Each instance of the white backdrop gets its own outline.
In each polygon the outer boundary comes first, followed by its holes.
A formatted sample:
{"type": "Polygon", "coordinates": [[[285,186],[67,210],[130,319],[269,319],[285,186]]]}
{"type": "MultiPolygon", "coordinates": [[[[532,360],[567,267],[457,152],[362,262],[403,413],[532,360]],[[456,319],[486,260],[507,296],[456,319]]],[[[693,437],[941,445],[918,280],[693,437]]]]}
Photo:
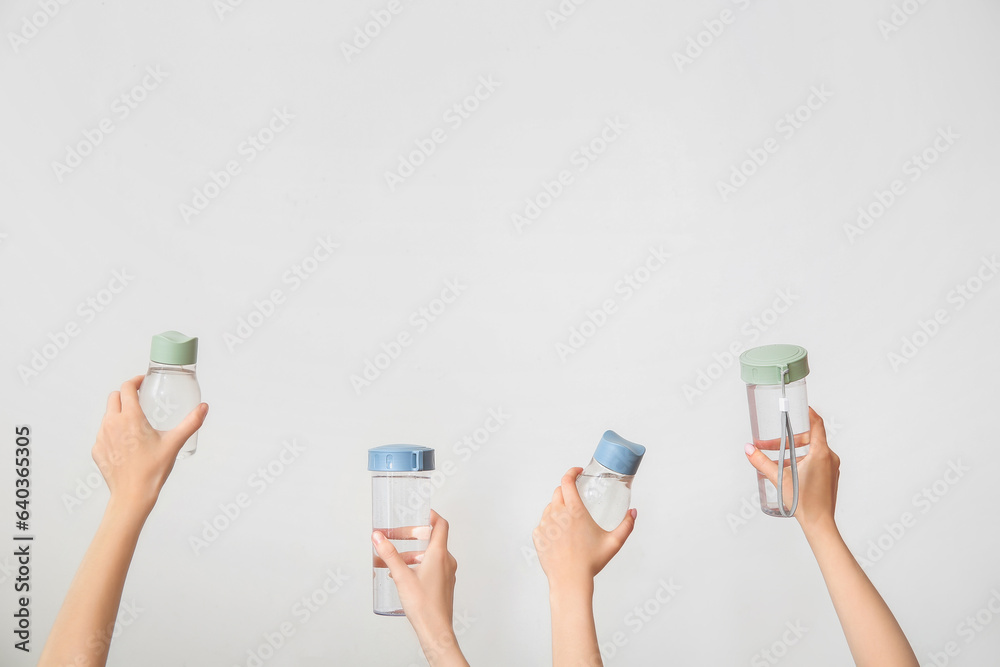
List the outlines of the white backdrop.
{"type": "Polygon", "coordinates": [[[741,451],[749,433],[745,393],[729,350],[773,342],[800,343],[811,352],[810,401],[827,418],[831,445],[843,458],[838,514],[840,527],[926,664],[995,665],[1000,649],[998,574],[996,391],[1000,235],[995,214],[1000,6],[986,0],[841,2],[437,2],[70,2],[17,0],[0,5],[0,136],[3,448],[0,499],[13,503],[13,425],[33,427],[33,654],[13,650],[12,507],[0,511],[3,665],[33,665],[108,495],[88,455],[109,391],[146,368],[150,336],[170,328],[201,337],[199,375],[210,412],[195,458],[178,463],[142,536],[127,584],[110,665],[247,665],[284,621],[295,630],[263,665],[424,665],[408,623],[371,614],[368,447],[400,441],[435,447],[454,472],[441,478],[434,505],[452,524],[450,547],[460,564],[455,605],[461,642],[473,665],[542,665],[550,658],[546,584],[529,548],[530,533],[565,468],[586,463],[607,427],[649,447],[635,485],[636,531],[597,581],[596,618],[608,665],[849,664],[850,656],[821,578],[797,525],[756,511],[755,478],[741,451]],[[240,493],[250,500],[235,519],[224,518],[240,493]],[[504,416],[494,434],[481,431],[493,411],[504,416]]]}

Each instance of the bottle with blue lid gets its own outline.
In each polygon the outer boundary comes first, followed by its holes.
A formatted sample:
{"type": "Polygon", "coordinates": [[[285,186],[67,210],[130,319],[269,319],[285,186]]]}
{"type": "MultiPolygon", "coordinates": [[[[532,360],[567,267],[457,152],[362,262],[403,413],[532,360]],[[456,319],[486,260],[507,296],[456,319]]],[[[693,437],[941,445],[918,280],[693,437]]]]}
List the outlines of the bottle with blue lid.
{"type": "Polygon", "coordinates": [[[576,481],[577,487],[584,504],[595,521],[603,530],[610,531],[617,527],[625,517],[630,505],[632,482],[645,452],[645,447],[625,439],[612,430],[608,430],[603,434],[590,463],[576,481]]]}
{"type": "MultiPolygon", "coordinates": [[[[393,544],[405,562],[412,568],[417,567],[429,543],[431,531],[430,521],[431,499],[433,488],[430,476],[435,469],[435,453],[433,448],[404,444],[393,444],[368,449],[368,470],[372,472],[372,530],[382,532],[393,544]]],[[[373,549],[373,610],[375,614],[387,616],[401,616],[405,615],[394,583],[384,562],[373,549]]]]}

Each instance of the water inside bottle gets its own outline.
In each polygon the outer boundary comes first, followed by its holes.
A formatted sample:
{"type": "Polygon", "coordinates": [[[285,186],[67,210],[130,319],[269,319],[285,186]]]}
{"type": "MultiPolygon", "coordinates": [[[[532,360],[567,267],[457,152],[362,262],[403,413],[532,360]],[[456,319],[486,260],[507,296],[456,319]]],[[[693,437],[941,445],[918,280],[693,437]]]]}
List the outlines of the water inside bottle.
{"type": "MultiPolygon", "coordinates": [[[[386,536],[409,567],[413,568],[419,565],[428,546],[431,532],[431,525],[388,528],[374,528],[386,536]]],[[[373,549],[374,587],[374,610],[376,614],[395,616],[404,614],[397,590],[385,563],[373,549]]]]}
{"type": "Polygon", "coordinates": [[[584,504],[596,522],[602,529],[610,531],[616,528],[621,522],[629,508],[631,492],[627,481],[618,475],[610,474],[589,475],[581,474],[577,479],[577,486],[584,504]]]}
{"type": "MultiPolygon", "coordinates": [[[[159,366],[144,378],[139,391],[140,406],[151,426],[156,430],[169,431],[178,425],[201,401],[201,393],[195,370],[189,367],[178,367],[159,366]]],[[[185,443],[178,455],[178,459],[186,458],[194,453],[197,447],[197,431],[185,443]]]]}

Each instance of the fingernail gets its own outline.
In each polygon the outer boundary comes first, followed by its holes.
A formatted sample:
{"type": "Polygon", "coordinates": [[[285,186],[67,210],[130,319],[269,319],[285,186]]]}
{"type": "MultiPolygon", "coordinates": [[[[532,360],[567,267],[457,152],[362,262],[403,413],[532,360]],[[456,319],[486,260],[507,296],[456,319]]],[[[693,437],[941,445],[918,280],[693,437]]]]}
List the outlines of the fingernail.
{"type": "Polygon", "coordinates": [[[372,533],[372,539],[373,543],[377,545],[381,543],[385,538],[380,532],[376,531],[372,533]]]}
{"type": "Polygon", "coordinates": [[[630,513],[634,521],[637,517],[637,509],[633,508],[630,511],[630,513]]]}
{"type": "Polygon", "coordinates": [[[745,446],[745,452],[747,456],[749,456],[753,454],[756,449],[754,445],[748,442],[745,446]]]}
{"type": "Polygon", "coordinates": [[[200,407],[202,414],[207,414],[209,407],[207,403],[203,403],[200,407]]]}

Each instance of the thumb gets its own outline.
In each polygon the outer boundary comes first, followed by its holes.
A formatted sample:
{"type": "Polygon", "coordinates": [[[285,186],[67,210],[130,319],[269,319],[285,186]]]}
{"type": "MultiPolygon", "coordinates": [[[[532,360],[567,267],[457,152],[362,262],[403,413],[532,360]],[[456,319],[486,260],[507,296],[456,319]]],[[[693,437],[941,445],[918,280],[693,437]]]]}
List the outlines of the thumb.
{"type": "Polygon", "coordinates": [[[390,571],[391,576],[398,586],[401,579],[403,579],[407,576],[412,576],[412,572],[403,558],[389,539],[388,540],[382,531],[373,531],[372,538],[376,552],[385,565],[390,571]]]}
{"type": "Polygon", "coordinates": [[[778,463],[769,459],[765,454],[752,444],[747,443],[745,447],[745,452],[749,461],[755,469],[768,479],[772,484],[777,485],[777,477],[778,463]]]}
{"type": "Polygon", "coordinates": [[[615,540],[619,547],[624,544],[634,528],[637,514],[637,510],[633,508],[628,511],[621,522],[610,534],[615,540]]]}
{"type": "Polygon", "coordinates": [[[188,439],[192,435],[201,427],[205,420],[208,411],[208,407],[207,403],[201,403],[190,412],[181,423],[169,431],[166,435],[174,456],[178,453],[188,439]]]}

